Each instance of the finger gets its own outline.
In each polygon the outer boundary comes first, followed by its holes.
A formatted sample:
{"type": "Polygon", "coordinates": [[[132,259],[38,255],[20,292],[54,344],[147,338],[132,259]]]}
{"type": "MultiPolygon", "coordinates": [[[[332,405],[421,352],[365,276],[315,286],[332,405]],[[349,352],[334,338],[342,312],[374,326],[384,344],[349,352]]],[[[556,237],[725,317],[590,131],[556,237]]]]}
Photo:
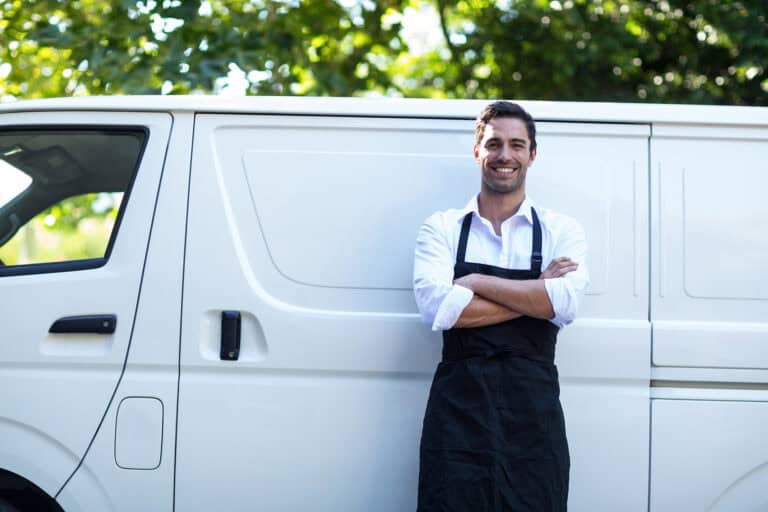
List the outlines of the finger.
{"type": "Polygon", "coordinates": [[[576,267],[568,267],[564,269],[563,269],[558,272],[558,277],[561,277],[571,272],[576,270],[576,267]]]}
{"type": "Polygon", "coordinates": [[[577,270],[578,266],[577,264],[572,264],[574,265],[569,265],[564,267],[558,268],[556,272],[553,273],[558,277],[561,277],[566,274],[571,272],[577,270]]]}

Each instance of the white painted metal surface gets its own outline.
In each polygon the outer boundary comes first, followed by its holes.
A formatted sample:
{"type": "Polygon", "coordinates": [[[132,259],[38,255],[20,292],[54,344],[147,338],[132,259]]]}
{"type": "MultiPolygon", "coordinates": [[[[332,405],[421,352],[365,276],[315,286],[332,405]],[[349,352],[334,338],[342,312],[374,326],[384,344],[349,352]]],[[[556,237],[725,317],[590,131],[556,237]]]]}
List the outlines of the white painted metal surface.
{"type": "Polygon", "coordinates": [[[655,127],[652,147],[654,262],[652,272],[653,294],[652,313],[654,336],[653,363],[659,366],[768,369],[768,268],[765,264],[768,247],[768,203],[764,199],[764,191],[768,186],[768,130],[761,128],[670,126],[655,127]]]}
{"type": "MultiPolygon", "coordinates": [[[[27,111],[55,111],[78,110],[145,112],[149,111],[242,114],[313,115],[410,118],[459,119],[473,120],[486,104],[486,100],[451,100],[384,98],[352,98],[265,96],[229,97],[208,95],[180,96],[155,96],[107,96],[75,97],[22,101],[0,105],[0,113],[27,111]]],[[[768,126],[768,107],[749,107],[585,102],[527,101],[521,100],[521,104],[541,121],[565,121],[649,124],[653,123],[743,126],[768,126]]]]}
{"type": "Polygon", "coordinates": [[[762,389],[760,402],[719,400],[653,400],[653,424],[651,480],[651,512],[676,512],[681,510],[717,512],[761,512],[768,509],[768,445],[765,441],[765,426],[768,422],[768,390],[762,389]]]}
{"type": "Polygon", "coordinates": [[[159,465],[161,460],[163,429],[163,403],[155,397],[127,397],[122,399],[118,408],[115,432],[115,463],[122,469],[145,470],[155,470],[159,465]]]}
{"type": "MultiPolygon", "coordinates": [[[[198,116],[191,186],[182,341],[176,497],[178,508],[222,506],[233,511],[260,508],[279,510],[406,510],[415,507],[418,441],[429,382],[439,355],[440,339],[417,320],[410,284],[414,236],[422,220],[434,210],[463,205],[478,188],[479,178],[471,155],[473,123],[448,120],[198,116]],[[236,309],[244,312],[242,360],[222,363],[218,357],[220,310],[236,309]]],[[[572,509],[577,510],[645,510],[647,506],[649,335],[646,280],[642,276],[647,264],[647,126],[539,124],[541,154],[530,174],[531,194],[540,203],[580,218],[595,249],[594,282],[581,321],[564,332],[560,344],[563,393],[573,457],[572,509]]]]}
{"type": "Polygon", "coordinates": [[[123,376],[109,410],[81,467],[60,494],[58,500],[66,511],[126,511],[167,512],[173,509],[176,416],[182,277],[186,214],[186,194],[188,183],[193,125],[193,115],[175,114],[153,222],[136,322],[123,376]],[[163,401],[163,427],[160,465],[154,470],[131,470],[119,468],[115,460],[116,410],[122,399],[131,396],[150,396],[163,401]]]}
{"type": "Polygon", "coordinates": [[[90,270],[32,275],[7,276],[0,278],[0,296],[5,298],[0,314],[0,401],[0,465],[31,480],[51,495],[55,495],[73,471],[84,454],[102,418],[121,372],[131,332],[151,220],[171,122],[167,114],[50,113],[4,114],[0,120],[0,126],[32,126],[66,124],[100,125],[139,124],[149,127],[151,133],[125,214],[109,261],[104,267],[90,270]],[[113,335],[50,334],[47,329],[60,317],[103,313],[117,314],[117,328],[113,335]]]}
{"type": "Polygon", "coordinates": [[[688,124],[654,125],[651,152],[652,264],[651,268],[654,377],[659,387],[654,388],[650,487],[652,512],[684,510],[719,511],[755,511],[767,509],[768,459],[763,426],[768,418],[768,406],[765,385],[768,381],[768,272],[765,267],[766,238],[768,213],[762,191],[767,185],[765,157],[768,147],[768,130],[752,126],[699,126],[688,124]]]}

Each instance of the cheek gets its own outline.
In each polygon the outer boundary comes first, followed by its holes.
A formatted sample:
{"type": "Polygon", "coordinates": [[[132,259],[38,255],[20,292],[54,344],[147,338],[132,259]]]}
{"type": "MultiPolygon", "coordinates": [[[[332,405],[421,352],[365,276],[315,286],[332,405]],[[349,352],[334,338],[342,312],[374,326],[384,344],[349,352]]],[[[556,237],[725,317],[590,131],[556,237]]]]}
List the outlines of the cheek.
{"type": "Polygon", "coordinates": [[[482,161],[492,161],[498,156],[496,152],[490,151],[486,151],[482,153],[480,157],[482,161]]]}

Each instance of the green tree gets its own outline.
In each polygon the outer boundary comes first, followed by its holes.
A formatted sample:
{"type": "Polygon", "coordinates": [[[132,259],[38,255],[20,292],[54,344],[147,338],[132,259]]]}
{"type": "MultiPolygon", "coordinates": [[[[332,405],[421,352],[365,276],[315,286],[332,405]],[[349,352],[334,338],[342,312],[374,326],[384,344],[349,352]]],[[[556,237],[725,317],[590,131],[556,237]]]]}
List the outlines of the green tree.
{"type": "Polygon", "coordinates": [[[0,94],[28,97],[80,94],[205,92],[215,90],[219,79],[235,68],[247,76],[249,94],[353,95],[372,94],[438,97],[632,101],[766,105],[768,101],[768,4],[765,0],[225,0],[186,1],[160,0],[109,2],[105,0],[9,0],[0,6],[0,94]],[[439,15],[439,27],[445,43],[421,55],[412,55],[402,34],[402,13],[430,1],[439,15]]]}
{"type": "MultiPolygon", "coordinates": [[[[763,0],[726,1],[688,0],[524,0],[502,2],[487,0],[436,0],[449,55],[438,50],[426,58],[435,66],[442,65],[441,73],[426,77],[419,85],[421,94],[429,94],[431,89],[444,89],[449,97],[520,97],[534,99],[553,99],[733,104],[738,105],[768,105],[768,4],[763,0]]],[[[400,73],[423,69],[424,63],[416,59],[399,69],[400,73]]]]}
{"type": "Polygon", "coordinates": [[[4,83],[5,94],[28,97],[68,94],[142,93],[212,91],[216,82],[235,64],[247,74],[250,94],[350,95],[364,91],[386,91],[390,84],[386,72],[392,48],[403,47],[398,24],[383,26],[381,20],[385,11],[399,2],[369,2],[347,9],[333,0],[291,1],[207,0],[196,2],[174,0],[109,2],[105,0],[41,1],[11,0],[3,5],[0,39],[0,60],[13,66],[4,83]]]}

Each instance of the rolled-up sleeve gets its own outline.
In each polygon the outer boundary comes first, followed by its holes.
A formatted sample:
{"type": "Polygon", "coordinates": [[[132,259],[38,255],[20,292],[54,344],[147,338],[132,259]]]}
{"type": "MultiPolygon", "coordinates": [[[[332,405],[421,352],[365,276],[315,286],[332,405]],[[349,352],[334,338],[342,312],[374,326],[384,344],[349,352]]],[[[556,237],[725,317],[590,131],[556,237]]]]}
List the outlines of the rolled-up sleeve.
{"type": "Polygon", "coordinates": [[[567,257],[579,264],[578,269],[559,278],[545,279],[545,287],[555,313],[552,322],[561,327],[571,323],[575,318],[579,305],[589,281],[589,276],[587,266],[587,244],[584,229],[575,221],[570,221],[560,233],[553,251],[553,257],[567,257]]]}
{"type": "Polygon", "coordinates": [[[472,300],[473,292],[467,288],[453,284],[454,268],[454,255],[443,224],[444,220],[439,212],[428,218],[419,230],[416,242],[414,265],[414,290],[416,302],[422,318],[435,331],[451,329],[456,322],[464,309],[472,300]]]}

